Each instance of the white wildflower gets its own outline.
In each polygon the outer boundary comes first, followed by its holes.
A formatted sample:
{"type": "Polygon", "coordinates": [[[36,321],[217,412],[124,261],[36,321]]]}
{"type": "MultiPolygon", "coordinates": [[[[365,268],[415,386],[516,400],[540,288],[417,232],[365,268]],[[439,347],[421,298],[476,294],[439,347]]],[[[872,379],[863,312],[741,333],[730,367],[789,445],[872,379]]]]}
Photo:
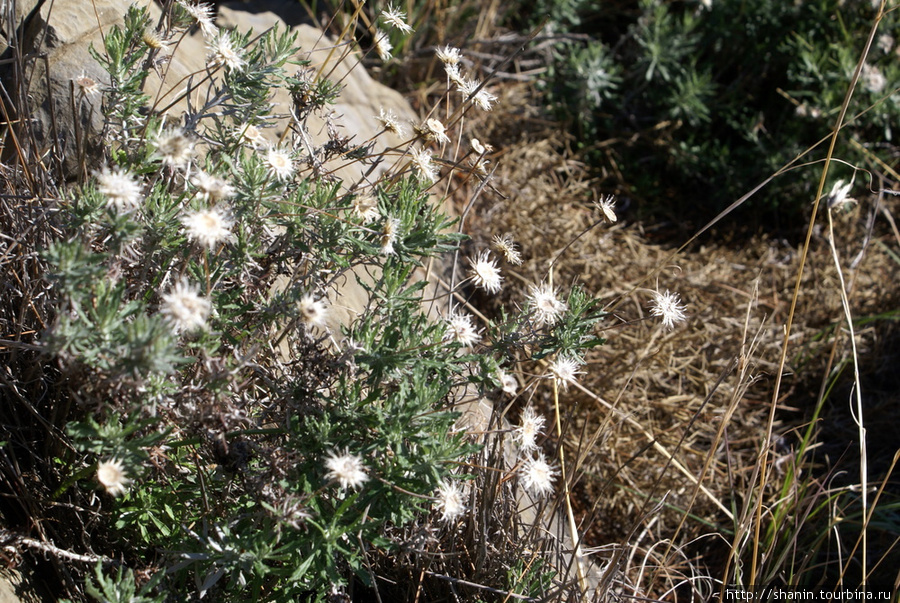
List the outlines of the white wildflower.
{"type": "Polygon", "coordinates": [[[224,66],[229,72],[243,69],[246,65],[246,61],[243,56],[243,49],[236,47],[234,40],[229,32],[220,31],[210,44],[210,63],[214,66],[224,66]]]}
{"type": "Polygon", "coordinates": [[[516,442],[522,452],[527,452],[537,449],[537,437],[542,434],[545,423],[545,417],[535,412],[533,408],[529,406],[523,412],[521,418],[521,425],[515,429],[514,436],[516,442]]]}
{"type": "Polygon", "coordinates": [[[162,296],[163,302],[161,312],[177,332],[182,331],[189,332],[206,327],[206,321],[211,311],[211,303],[206,299],[199,296],[199,287],[192,286],[185,279],[178,283],[167,293],[162,296]]]}
{"type": "Polygon", "coordinates": [[[560,385],[566,390],[569,384],[576,383],[578,375],[584,372],[579,370],[582,365],[577,359],[566,356],[558,356],[550,365],[550,376],[560,385]]]}
{"type": "Polygon", "coordinates": [[[445,320],[448,328],[444,335],[444,340],[447,341],[451,340],[460,343],[462,346],[467,348],[472,346],[479,341],[480,337],[479,332],[473,324],[471,315],[460,313],[453,310],[445,320]]]}
{"type": "Polygon", "coordinates": [[[676,293],[671,293],[667,290],[663,295],[658,292],[654,292],[654,298],[652,302],[650,311],[653,316],[661,317],[663,326],[668,329],[674,328],[675,323],[684,321],[686,318],[684,311],[684,307],[680,302],[680,296],[676,293]]]}
{"type": "Polygon", "coordinates": [[[448,45],[443,48],[436,48],[436,56],[445,66],[450,65],[458,65],[461,59],[461,53],[459,49],[448,45]]]}
{"type": "Polygon", "coordinates": [[[393,47],[390,41],[387,33],[377,28],[373,37],[375,50],[381,60],[385,62],[389,61],[392,57],[392,53],[393,47]]]}
{"type": "Polygon", "coordinates": [[[88,97],[93,97],[99,95],[101,91],[101,86],[97,81],[83,73],[73,80],[80,93],[88,97]]]}
{"type": "Polygon", "coordinates": [[[104,168],[100,173],[96,174],[98,191],[107,198],[107,206],[113,208],[118,212],[130,212],[135,210],[140,204],[143,196],[141,184],[136,180],[134,176],[124,170],[104,168]]]}
{"type": "Polygon", "coordinates": [[[193,143],[182,130],[176,129],[162,131],[155,137],[154,144],[157,156],[162,159],[163,163],[175,167],[184,167],[191,161],[193,154],[193,143]]]}
{"type": "Polygon", "coordinates": [[[326,479],[338,481],[343,488],[358,488],[369,479],[364,466],[360,457],[349,454],[346,450],[342,453],[335,451],[331,451],[328,455],[325,461],[325,467],[330,471],[325,475],[326,479]]]}
{"type": "Polygon", "coordinates": [[[498,370],[498,381],[500,382],[502,391],[510,395],[515,396],[518,390],[518,383],[515,376],[502,370],[498,370]]]}
{"type": "Polygon", "coordinates": [[[516,246],[511,234],[508,233],[501,236],[496,234],[493,238],[491,245],[494,250],[503,256],[510,264],[517,265],[521,265],[523,260],[521,255],[516,246]]]}
{"type": "Polygon", "coordinates": [[[605,220],[610,223],[614,223],[617,222],[617,216],[615,212],[615,197],[612,195],[608,195],[595,202],[595,206],[599,209],[605,220]]]}
{"type": "Polygon", "coordinates": [[[441,512],[441,520],[445,522],[451,522],[465,512],[466,508],[463,502],[463,491],[457,484],[449,481],[444,481],[439,485],[437,498],[435,505],[441,512]]]}
{"type": "Polygon", "coordinates": [[[548,463],[543,453],[538,452],[536,458],[530,458],[525,461],[522,468],[519,471],[519,478],[527,491],[536,496],[541,496],[550,493],[553,488],[553,483],[558,471],[548,463]]]}
{"type": "Polygon", "coordinates": [[[193,4],[185,0],[179,0],[178,4],[183,7],[188,14],[196,21],[200,28],[204,37],[209,39],[214,38],[217,32],[217,28],[213,22],[213,6],[207,3],[203,3],[193,4]]]}
{"type": "Polygon", "coordinates": [[[268,171],[271,177],[284,181],[289,180],[293,177],[295,168],[290,151],[277,147],[273,147],[268,150],[266,157],[266,162],[268,165],[268,171]]]}
{"type": "Polygon", "coordinates": [[[105,490],[109,494],[115,497],[125,494],[127,490],[127,485],[132,481],[128,478],[123,463],[119,460],[114,458],[97,464],[96,479],[105,490]]]}
{"type": "Polygon", "coordinates": [[[312,327],[322,327],[326,326],[328,311],[327,305],[321,300],[316,300],[310,293],[302,297],[298,303],[298,311],[303,322],[312,327]]]}
{"type": "Polygon", "coordinates": [[[414,167],[419,174],[425,179],[433,183],[437,181],[439,174],[437,166],[433,163],[431,151],[426,149],[417,149],[415,148],[411,151],[414,167]]]}
{"type": "Polygon", "coordinates": [[[484,250],[474,259],[470,258],[469,260],[471,267],[470,272],[471,278],[476,286],[485,289],[488,293],[495,294],[501,290],[503,278],[494,260],[490,259],[490,251],[484,250]]]}
{"type": "Polygon", "coordinates": [[[377,218],[379,215],[377,200],[370,194],[359,194],[354,197],[352,203],[353,211],[365,224],[377,218]]]}
{"type": "Polygon", "coordinates": [[[246,124],[235,129],[239,136],[239,138],[242,142],[246,143],[255,148],[265,144],[265,140],[260,129],[256,126],[251,124],[246,124]]]}
{"type": "Polygon", "coordinates": [[[397,118],[390,109],[386,112],[382,107],[375,118],[384,130],[393,133],[398,137],[403,138],[405,133],[404,128],[397,118]]]}
{"type": "Polygon", "coordinates": [[[142,40],[150,49],[159,51],[163,53],[168,52],[168,41],[164,39],[158,30],[147,28],[142,33],[142,40]]]}
{"type": "Polygon", "coordinates": [[[405,34],[413,33],[413,29],[406,21],[406,14],[392,5],[389,5],[388,9],[382,11],[381,15],[384,20],[391,25],[405,34]]]}
{"type": "Polygon", "coordinates": [[[381,248],[380,253],[385,256],[395,253],[394,245],[397,239],[399,233],[400,221],[396,218],[389,218],[385,220],[380,237],[381,248]]]}
{"type": "Polygon", "coordinates": [[[192,177],[190,181],[193,186],[197,188],[200,198],[212,201],[220,201],[234,196],[235,190],[228,182],[204,171],[200,170],[192,177]]]}
{"type": "Polygon", "coordinates": [[[845,184],[842,179],[836,181],[826,199],[826,204],[829,209],[842,206],[845,204],[854,202],[856,201],[848,196],[853,184],[852,182],[845,184]]]}
{"type": "Polygon", "coordinates": [[[533,313],[533,318],[535,325],[539,328],[545,325],[550,326],[555,325],[561,316],[567,309],[567,304],[559,299],[557,292],[548,283],[543,283],[539,286],[531,285],[529,294],[526,300],[528,310],[533,313]]]}
{"type": "Polygon", "coordinates": [[[221,243],[230,242],[233,237],[231,230],[233,222],[227,209],[221,206],[194,211],[182,217],[181,221],[185,228],[188,238],[211,250],[221,243]]]}
{"type": "Polygon", "coordinates": [[[428,140],[436,142],[439,144],[449,143],[450,140],[446,133],[446,128],[438,119],[430,118],[415,129],[428,140]]]}

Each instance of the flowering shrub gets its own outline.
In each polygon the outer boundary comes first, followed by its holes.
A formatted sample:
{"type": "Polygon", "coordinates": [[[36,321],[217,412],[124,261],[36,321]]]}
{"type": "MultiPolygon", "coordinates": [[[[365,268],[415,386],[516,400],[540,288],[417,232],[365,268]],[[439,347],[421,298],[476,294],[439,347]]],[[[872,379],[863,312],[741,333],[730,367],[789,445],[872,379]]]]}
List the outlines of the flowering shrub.
{"type": "MultiPolygon", "coordinates": [[[[100,561],[84,592],[102,600],[156,600],[153,593],[184,593],[221,601],[322,599],[353,581],[372,585],[369,553],[403,547],[390,528],[417,520],[451,525],[471,510],[465,465],[484,438],[467,432],[459,418],[472,402],[499,391],[516,393],[519,363],[549,362],[549,369],[528,379],[568,387],[582,374],[582,350],[604,343],[592,331],[603,315],[596,300],[578,287],[564,294],[549,281],[532,285],[530,295],[496,322],[476,317],[464,298],[475,288],[492,295],[504,286],[503,265],[522,263],[518,244],[508,235],[494,237],[493,248],[474,252],[460,281],[450,261],[463,239],[432,193],[445,165],[467,165],[445,159],[460,136],[459,115],[469,110],[490,110],[497,97],[461,71],[458,50],[447,46],[437,52],[459,97],[446,96],[448,125],[433,116],[414,126],[406,144],[378,154],[329,128],[329,140],[315,148],[308,140],[308,119],[325,114],[341,89],[297,60],[292,35],[272,29],[255,38],[248,33],[218,30],[207,6],[178,2],[162,30],[154,30],[144,9],[131,8],[123,26],[111,29],[94,55],[109,74],[109,82],[78,81],[82,94],[102,96],[105,150],[102,167],[70,188],[58,204],[60,232],[43,252],[56,301],[55,318],[42,335],[45,347],[59,362],[75,395],[63,420],[66,452],[58,458],[56,500],[76,500],[91,507],[91,530],[100,561]],[[145,68],[158,68],[195,24],[210,46],[201,105],[192,103],[177,120],[146,109],[145,68]],[[340,323],[333,311],[347,282],[359,284],[367,297],[352,319],[340,323]],[[322,167],[335,157],[378,179],[343,182],[322,167]],[[260,133],[277,113],[291,116],[290,127],[278,143],[268,143],[260,133]],[[132,571],[106,571],[115,556],[154,579],[136,592],[132,571]],[[422,277],[427,262],[448,275],[442,291],[422,277]],[[272,107],[271,89],[290,89],[293,107],[272,107]]],[[[522,457],[508,470],[522,489],[538,497],[550,495],[560,472],[540,448],[545,419],[529,408],[514,436],[522,457]]],[[[468,165],[473,177],[487,179],[489,148],[472,139],[468,165]]],[[[401,134],[406,128],[390,111],[373,116],[386,132],[401,134]]],[[[401,36],[410,33],[401,13],[392,7],[381,16],[401,36]]],[[[382,60],[390,60],[390,37],[377,29],[372,48],[382,60]]],[[[684,316],[664,313],[668,322],[684,316]]]]}

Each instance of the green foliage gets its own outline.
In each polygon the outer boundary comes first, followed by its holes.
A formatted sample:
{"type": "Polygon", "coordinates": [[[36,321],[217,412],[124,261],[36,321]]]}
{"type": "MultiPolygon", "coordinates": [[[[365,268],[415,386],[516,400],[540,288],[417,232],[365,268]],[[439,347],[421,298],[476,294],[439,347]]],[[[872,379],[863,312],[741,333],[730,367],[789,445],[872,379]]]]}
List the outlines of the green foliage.
{"type": "MultiPolygon", "coordinates": [[[[707,220],[829,133],[876,15],[868,3],[714,0],[706,8],[699,2],[574,3],[567,1],[545,3],[545,10],[533,12],[533,24],[550,15],[547,32],[576,34],[558,42],[543,83],[548,103],[556,115],[569,122],[583,152],[599,174],[623,175],[625,180],[605,182],[638,201],[638,212],[707,220]]],[[[900,115],[900,98],[895,91],[900,81],[892,33],[898,24],[896,10],[885,13],[848,115],[853,116],[836,152],[838,157],[858,167],[878,172],[883,169],[870,144],[852,144],[851,139],[879,145],[879,158],[893,152],[893,126],[900,115]]],[[[819,175],[815,166],[775,181],[748,206],[757,220],[771,218],[770,211],[779,211],[779,224],[787,226],[810,201],[819,175]]],[[[805,158],[811,161],[825,156],[822,147],[805,158]]]]}

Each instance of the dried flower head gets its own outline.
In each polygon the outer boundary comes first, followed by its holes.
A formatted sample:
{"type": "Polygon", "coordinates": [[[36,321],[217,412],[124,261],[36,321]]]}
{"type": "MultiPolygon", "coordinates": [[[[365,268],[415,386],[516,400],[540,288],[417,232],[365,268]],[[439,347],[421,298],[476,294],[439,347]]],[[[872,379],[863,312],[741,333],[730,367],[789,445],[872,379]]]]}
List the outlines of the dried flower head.
{"type": "Polygon", "coordinates": [[[126,171],[119,169],[110,169],[106,167],[96,175],[98,191],[106,197],[108,206],[119,212],[131,212],[138,208],[142,200],[142,187],[135,177],[126,171]]]}
{"type": "Polygon", "coordinates": [[[210,56],[209,61],[212,66],[219,67],[225,67],[229,72],[243,69],[247,63],[243,56],[243,49],[236,46],[233,38],[230,32],[220,30],[210,44],[210,56]]]}
{"type": "Polygon", "coordinates": [[[443,48],[436,48],[436,57],[446,66],[455,66],[459,64],[461,60],[461,54],[460,49],[448,45],[443,48]]]}
{"type": "Polygon", "coordinates": [[[179,0],[178,4],[196,21],[200,28],[204,37],[208,39],[214,38],[217,32],[217,29],[213,21],[213,6],[207,3],[203,3],[193,4],[184,0],[179,0]]]}
{"type": "Polygon", "coordinates": [[[172,326],[176,332],[188,332],[205,328],[207,319],[211,311],[211,303],[206,299],[199,296],[199,287],[190,285],[186,280],[181,280],[167,293],[162,296],[163,302],[161,312],[166,319],[172,326]]]}
{"type": "Polygon", "coordinates": [[[162,34],[157,30],[148,28],[143,31],[141,36],[142,40],[150,49],[162,52],[167,52],[168,48],[168,41],[163,38],[162,34]]]}
{"type": "Polygon", "coordinates": [[[848,197],[850,191],[854,182],[846,183],[841,179],[838,179],[834,184],[830,192],[826,197],[826,204],[829,209],[842,206],[848,203],[854,203],[855,199],[848,197]]]}
{"type": "Polygon", "coordinates": [[[387,218],[384,223],[380,237],[381,250],[380,251],[382,255],[389,255],[395,253],[394,245],[398,237],[400,224],[399,218],[387,218]]]}
{"type": "Polygon", "coordinates": [[[406,14],[392,5],[389,5],[388,9],[382,11],[381,15],[384,20],[391,25],[405,34],[411,33],[415,30],[406,22],[406,14]]]}
{"type": "Polygon", "coordinates": [[[610,223],[614,223],[617,222],[617,216],[615,212],[615,197],[612,195],[607,195],[594,203],[603,216],[606,221],[610,223]]]}
{"type": "Polygon", "coordinates": [[[536,457],[527,459],[519,471],[519,478],[527,491],[532,494],[538,496],[542,496],[551,492],[553,488],[553,483],[558,471],[548,463],[543,453],[538,452],[536,457]]]}
{"type": "Polygon", "coordinates": [[[390,41],[388,34],[379,28],[375,28],[375,33],[373,37],[374,47],[376,52],[381,60],[385,62],[389,61],[392,57],[392,53],[393,47],[390,41]]]}
{"type": "Polygon", "coordinates": [[[494,250],[505,258],[508,263],[515,265],[521,265],[523,260],[521,255],[516,246],[511,234],[507,233],[501,236],[496,234],[493,238],[491,245],[494,250]]]}
{"type": "Polygon", "coordinates": [[[328,306],[321,300],[316,300],[311,294],[307,294],[302,297],[298,303],[298,311],[303,322],[312,327],[325,327],[327,322],[328,306]]]}
{"type": "Polygon", "coordinates": [[[260,129],[256,126],[251,124],[246,124],[236,128],[239,140],[255,148],[265,145],[265,140],[260,129]]]}
{"type": "Polygon", "coordinates": [[[522,452],[528,452],[537,448],[537,437],[542,434],[545,423],[545,417],[535,412],[533,408],[529,405],[522,413],[520,426],[514,430],[514,438],[522,452]]]}
{"type": "Polygon", "coordinates": [[[212,250],[219,244],[231,241],[233,237],[231,230],[234,223],[230,216],[228,209],[222,206],[194,211],[182,216],[181,221],[185,228],[188,238],[212,250]]]}
{"type": "Polygon", "coordinates": [[[270,176],[283,181],[289,180],[293,177],[295,169],[292,157],[290,151],[277,147],[273,147],[268,150],[266,157],[266,162],[268,165],[268,172],[270,176]]]}
{"type": "Polygon", "coordinates": [[[99,95],[101,91],[101,86],[97,81],[83,73],[73,80],[80,93],[88,97],[93,97],[99,95]]]}
{"type": "Polygon", "coordinates": [[[479,332],[474,325],[470,315],[452,311],[445,320],[448,328],[444,335],[444,340],[457,342],[467,348],[472,346],[479,341],[480,337],[479,332]]]}
{"type": "Polygon", "coordinates": [[[454,84],[457,88],[459,90],[465,89],[468,85],[468,81],[461,72],[459,65],[455,64],[445,64],[444,68],[448,79],[450,83],[454,84]]]}
{"type": "Polygon", "coordinates": [[[680,302],[680,296],[676,293],[671,293],[667,290],[664,294],[658,292],[654,292],[654,298],[652,302],[650,311],[653,316],[661,317],[663,326],[667,329],[673,328],[676,323],[684,321],[686,318],[684,311],[684,307],[680,302]]]}
{"type": "Polygon", "coordinates": [[[471,138],[471,144],[472,150],[479,155],[483,155],[493,151],[493,147],[491,145],[487,145],[483,144],[480,140],[476,138],[471,138]]]}
{"type": "Polygon", "coordinates": [[[123,463],[119,460],[114,458],[110,460],[98,463],[96,474],[96,479],[109,495],[116,497],[125,494],[127,490],[127,485],[132,481],[128,478],[123,463]]]}
{"type": "Polygon", "coordinates": [[[190,182],[197,189],[199,197],[206,200],[215,201],[223,200],[234,196],[235,190],[228,182],[204,171],[200,170],[191,178],[190,182]]]}
{"type": "Polygon", "coordinates": [[[431,151],[426,149],[418,149],[414,148],[411,152],[414,167],[421,177],[433,183],[437,181],[439,174],[437,166],[433,163],[431,151]]]}
{"type": "Polygon", "coordinates": [[[502,391],[510,395],[515,396],[518,391],[518,383],[515,376],[500,369],[497,376],[501,385],[502,391]]]}
{"type": "Polygon", "coordinates": [[[325,460],[325,467],[329,470],[325,477],[329,480],[337,480],[343,488],[347,489],[360,487],[363,483],[369,479],[366,473],[366,469],[360,457],[350,454],[345,450],[343,453],[333,450],[328,455],[325,460]]]}
{"type": "Polygon", "coordinates": [[[165,164],[175,167],[184,167],[191,161],[193,154],[193,141],[180,129],[174,129],[161,131],[156,137],[154,141],[157,156],[160,157],[165,164]]]}
{"type": "Polygon", "coordinates": [[[352,203],[353,211],[365,224],[375,219],[379,216],[378,204],[376,198],[372,195],[367,193],[365,194],[359,194],[354,197],[352,203]]]}
{"type": "Polygon", "coordinates": [[[448,523],[454,520],[465,512],[466,508],[463,501],[463,493],[462,489],[458,484],[448,481],[444,481],[439,485],[437,499],[434,504],[441,512],[441,520],[448,523]]]}
{"type": "Polygon", "coordinates": [[[579,370],[582,365],[582,363],[576,359],[568,356],[558,356],[550,365],[550,376],[560,385],[567,390],[569,383],[576,383],[578,375],[584,373],[579,370]]]}
{"type": "Polygon", "coordinates": [[[449,143],[450,140],[446,133],[446,127],[438,120],[433,118],[429,118],[422,124],[416,127],[416,131],[427,140],[436,142],[439,144],[449,143]]]}
{"type": "Polygon", "coordinates": [[[477,256],[469,260],[471,266],[470,271],[471,279],[476,286],[485,289],[488,293],[495,294],[501,290],[503,278],[494,260],[490,258],[490,251],[484,250],[477,256]]]}
{"type": "Polygon", "coordinates": [[[392,133],[401,138],[403,138],[405,133],[404,128],[397,118],[390,109],[386,112],[383,108],[381,108],[377,117],[375,118],[384,130],[392,133]]]}
{"type": "Polygon", "coordinates": [[[543,283],[539,286],[530,285],[529,294],[526,300],[527,308],[533,315],[533,320],[536,327],[549,326],[555,325],[564,312],[567,310],[567,304],[559,299],[557,290],[554,290],[548,283],[543,283]]]}

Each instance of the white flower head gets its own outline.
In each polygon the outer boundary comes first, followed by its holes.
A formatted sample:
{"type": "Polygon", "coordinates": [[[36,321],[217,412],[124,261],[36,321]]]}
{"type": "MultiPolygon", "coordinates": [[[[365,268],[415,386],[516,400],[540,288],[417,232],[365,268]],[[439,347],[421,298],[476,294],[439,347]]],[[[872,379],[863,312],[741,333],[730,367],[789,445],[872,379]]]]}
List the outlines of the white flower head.
{"type": "Polygon", "coordinates": [[[539,286],[531,285],[529,294],[526,301],[528,310],[533,313],[533,318],[535,325],[539,328],[543,326],[552,326],[556,324],[561,316],[567,309],[567,304],[559,299],[558,292],[547,283],[543,283],[539,286]]]}
{"type": "Polygon", "coordinates": [[[515,396],[518,391],[518,383],[515,376],[502,370],[499,370],[497,376],[498,380],[500,383],[502,391],[510,395],[515,396]]]}
{"type": "Polygon", "coordinates": [[[82,72],[83,74],[73,79],[73,80],[80,93],[87,97],[92,97],[97,96],[101,93],[102,89],[99,83],[95,80],[82,72]]]}
{"type": "Polygon", "coordinates": [[[217,28],[213,22],[213,6],[207,3],[201,3],[195,4],[191,3],[186,0],[178,0],[178,4],[196,21],[200,28],[204,37],[208,39],[214,38],[217,32],[217,28]]]}
{"type": "Polygon", "coordinates": [[[513,265],[521,265],[523,260],[521,254],[518,250],[515,242],[511,234],[507,233],[503,235],[495,235],[492,240],[491,247],[498,253],[504,256],[507,262],[513,265]]]}
{"type": "Polygon", "coordinates": [[[198,190],[199,197],[211,201],[218,201],[232,197],[235,193],[235,189],[227,181],[200,170],[190,180],[191,184],[198,190]]]}
{"type": "Polygon", "coordinates": [[[566,390],[569,384],[576,383],[578,375],[583,374],[580,370],[582,363],[576,359],[568,356],[558,356],[550,365],[550,377],[554,379],[558,385],[560,385],[566,390]]]}
{"type": "Polygon", "coordinates": [[[380,237],[381,248],[380,253],[386,256],[395,253],[394,245],[399,235],[400,222],[398,218],[386,218],[380,237]]]}
{"type": "Polygon", "coordinates": [[[148,28],[143,31],[141,36],[142,40],[150,49],[159,51],[163,53],[167,52],[169,43],[162,35],[161,32],[155,29],[148,28]]]}
{"type": "Polygon", "coordinates": [[[221,243],[229,242],[234,238],[231,230],[234,224],[227,208],[220,206],[194,211],[182,216],[181,221],[185,228],[188,238],[211,250],[221,243]]]}
{"type": "Polygon", "coordinates": [[[414,167],[421,177],[433,183],[437,181],[439,174],[438,169],[432,159],[432,154],[430,150],[413,148],[411,152],[414,167]]]}
{"type": "Polygon", "coordinates": [[[364,465],[360,457],[349,454],[346,450],[342,453],[333,449],[325,459],[325,467],[329,470],[325,477],[329,480],[337,480],[343,488],[347,489],[360,487],[363,483],[369,479],[364,465]]]}
{"type": "Polygon", "coordinates": [[[356,195],[353,199],[352,204],[353,212],[365,223],[371,222],[379,216],[379,211],[377,201],[373,195],[367,193],[356,195]]]}
{"type": "Polygon", "coordinates": [[[157,156],[161,158],[164,164],[170,165],[174,167],[184,167],[190,162],[193,156],[193,151],[194,143],[182,130],[176,129],[162,131],[155,137],[154,144],[157,156]]]}
{"type": "Polygon", "coordinates": [[[181,280],[167,293],[162,296],[163,301],[161,312],[168,322],[172,325],[176,332],[182,331],[187,332],[205,328],[207,320],[211,311],[211,302],[199,295],[199,287],[190,285],[186,280],[181,280]]]}
{"type": "Polygon", "coordinates": [[[470,85],[468,79],[462,74],[458,64],[445,64],[444,68],[449,81],[456,86],[459,91],[465,90],[470,85]]]}
{"type": "Polygon", "coordinates": [[[459,342],[462,346],[467,348],[472,346],[479,341],[480,337],[479,332],[473,324],[472,319],[470,315],[452,311],[445,320],[448,328],[444,335],[444,341],[451,341],[459,342]]]}
{"type": "Polygon", "coordinates": [[[617,222],[617,216],[615,212],[615,197],[612,195],[608,195],[595,202],[595,205],[599,210],[603,216],[606,222],[613,223],[617,222]]]}
{"type": "Polygon", "coordinates": [[[652,302],[650,311],[653,316],[661,317],[663,326],[667,329],[673,328],[676,323],[684,321],[686,318],[684,311],[685,306],[680,303],[680,296],[676,293],[671,293],[667,290],[664,294],[658,292],[654,292],[654,298],[652,302]]]}
{"type": "Polygon", "coordinates": [[[298,311],[303,322],[310,326],[317,327],[323,327],[327,324],[328,306],[321,300],[316,300],[310,293],[302,297],[298,303],[298,311]]]}
{"type": "Polygon", "coordinates": [[[132,174],[120,169],[111,169],[107,167],[96,175],[99,192],[106,197],[108,206],[119,212],[132,212],[140,206],[143,195],[141,185],[132,174]]]}
{"type": "Polygon", "coordinates": [[[265,140],[260,129],[256,126],[251,124],[246,124],[235,128],[240,140],[254,148],[265,145],[265,140]]]}
{"type": "Polygon", "coordinates": [[[446,66],[455,66],[459,64],[461,59],[461,54],[460,49],[448,45],[443,48],[436,48],[436,57],[446,66]]]}
{"type": "Polygon", "coordinates": [[[837,180],[826,198],[826,203],[828,208],[831,209],[842,206],[846,204],[855,202],[855,200],[848,197],[850,191],[854,182],[852,182],[845,184],[843,180],[837,180]]]}
{"type": "Polygon", "coordinates": [[[225,67],[229,72],[238,71],[244,68],[247,63],[243,56],[243,49],[236,46],[231,34],[226,31],[219,31],[210,44],[210,56],[209,61],[211,65],[218,67],[225,67]]]}
{"type": "Polygon", "coordinates": [[[379,111],[379,115],[374,117],[385,131],[391,132],[402,139],[405,133],[404,128],[397,118],[390,109],[386,112],[382,107],[379,111]]]}
{"type": "Polygon", "coordinates": [[[555,468],[548,463],[543,453],[538,452],[535,458],[530,458],[525,461],[519,472],[519,478],[527,491],[532,494],[538,496],[542,496],[550,493],[553,489],[553,483],[558,472],[555,468]]]}
{"type": "Polygon", "coordinates": [[[406,14],[392,5],[389,5],[388,9],[382,11],[381,15],[384,20],[391,25],[405,34],[413,33],[413,29],[406,21],[406,14]]]}
{"type": "Polygon", "coordinates": [[[484,249],[477,257],[468,259],[471,265],[470,272],[471,278],[475,285],[492,294],[499,292],[502,286],[503,278],[494,260],[490,258],[490,252],[484,249]]]}
{"type": "Polygon", "coordinates": [[[464,495],[462,489],[458,484],[448,481],[443,481],[438,488],[437,499],[434,504],[441,512],[441,520],[448,523],[465,513],[466,509],[463,500],[464,495]]]}
{"type": "Polygon", "coordinates": [[[389,61],[392,57],[392,53],[393,47],[389,39],[388,33],[378,28],[375,28],[375,33],[373,37],[374,45],[375,50],[381,60],[385,62],[389,61]]]}
{"type": "Polygon", "coordinates": [[[537,449],[537,437],[542,434],[545,423],[545,417],[535,412],[533,407],[529,406],[522,413],[520,426],[514,430],[514,438],[519,447],[522,452],[527,452],[537,449]]]}
{"type": "Polygon", "coordinates": [[[268,171],[271,177],[284,181],[289,180],[293,177],[295,169],[292,157],[290,151],[277,147],[273,147],[268,150],[266,157],[266,162],[268,165],[268,171]]]}
{"type": "Polygon", "coordinates": [[[109,495],[116,497],[125,494],[127,490],[127,486],[131,480],[127,477],[127,473],[121,460],[113,459],[98,463],[96,474],[96,479],[109,495]]]}
{"type": "Polygon", "coordinates": [[[415,129],[427,140],[436,142],[439,144],[450,143],[450,138],[446,133],[446,129],[442,122],[434,118],[429,118],[422,124],[415,129]]]}

